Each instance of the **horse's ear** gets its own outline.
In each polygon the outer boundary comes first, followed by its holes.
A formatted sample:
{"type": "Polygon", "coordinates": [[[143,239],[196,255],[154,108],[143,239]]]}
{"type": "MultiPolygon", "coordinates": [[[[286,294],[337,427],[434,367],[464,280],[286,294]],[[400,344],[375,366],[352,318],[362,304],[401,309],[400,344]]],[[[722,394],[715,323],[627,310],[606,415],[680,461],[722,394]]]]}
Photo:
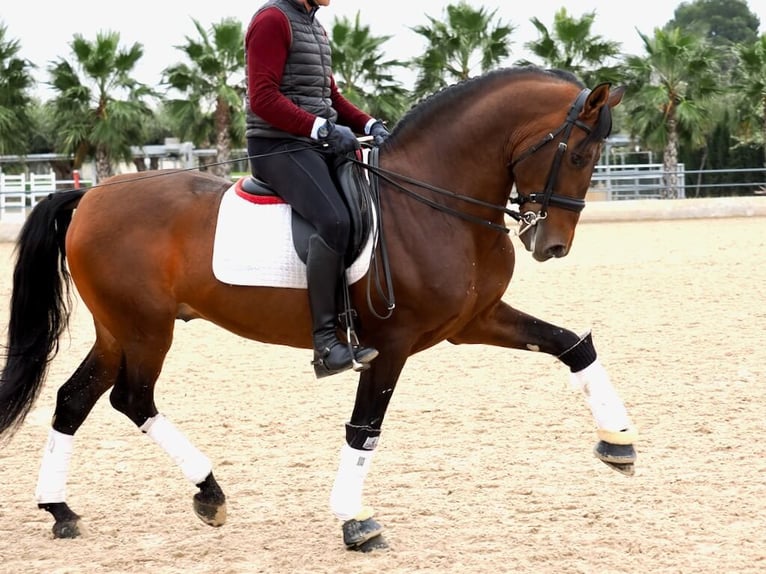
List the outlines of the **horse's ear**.
{"type": "Polygon", "coordinates": [[[620,86],[616,88],[611,90],[610,89],[609,99],[608,103],[611,109],[617,106],[621,102],[626,90],[626,86],[620,86]]]}
{"type": "Polygon", "coordinates": [[[610,91],[610,83],[601,83],[594,88],[589,95],[583,107],[582,114],[585,118],[595,116],[604,105],[608,105],[609,107],[613,107],[620,103],[625,90],[622,86],[610,91]]]}
{"type": "Polygon", "coordinates": [[[595,118],[601,108],[608,103],[610,92],[610,83],[602,83],[595,87],[589,94],[583,107],[582,114],[583,118],[595,118]]]}

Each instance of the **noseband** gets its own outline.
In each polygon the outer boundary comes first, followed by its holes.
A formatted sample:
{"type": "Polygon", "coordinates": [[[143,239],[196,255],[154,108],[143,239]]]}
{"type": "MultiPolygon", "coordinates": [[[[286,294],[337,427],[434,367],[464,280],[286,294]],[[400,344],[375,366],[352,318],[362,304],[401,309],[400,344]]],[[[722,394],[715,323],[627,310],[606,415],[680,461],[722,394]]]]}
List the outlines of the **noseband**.
{"type": "Polygon", "coordinates": [[[517,204],[521,207],[528,203],[535,203],[541,206],[538,212],[529,211],[519,214],[519,221],[523,221],[524,227],[519,231],[520,235],[547,217],[547,210],[550,205],[579,213],[585,206],[585,200],[554,194],[553,191],[556,185],[563,156],[568,147],[568,141],[575,125],[590,135],[591,128],[577,119],[590,92],[590,89],[583,89],[579,94],[570,109],[564,123],[553,132],[547,134],[542,140],[528,148],[518,157],[510,163],[510,172],[522,161],[528,158],[557,137],[562,134],[548,174],[547,181],[543,192],[526,195],[519,192],[516,196],[511,198],[511,203],[517,204]]]}

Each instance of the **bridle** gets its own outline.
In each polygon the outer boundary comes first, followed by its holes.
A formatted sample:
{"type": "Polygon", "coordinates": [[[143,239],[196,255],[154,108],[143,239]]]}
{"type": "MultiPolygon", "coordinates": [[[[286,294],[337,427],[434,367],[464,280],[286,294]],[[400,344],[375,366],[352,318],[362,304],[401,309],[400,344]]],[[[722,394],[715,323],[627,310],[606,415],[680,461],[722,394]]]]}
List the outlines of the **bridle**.
{"type": "Polygon", "coordinates": [[[381,180],[416,200],[438,210],[477,224],[506,233],[512,231],[503,225],[467,213],[424,196],[403,184],[430,191],[442,196],[503,213],[521,224],[522,228],[516,235],[520,235],[546,218],[549,205],[580,213],[585,206],[585,200],[554,194],[553,190],[557,182],[563,156],[568,147],[568,141],[575,126],[590,134],[594,129],[577,119],[591,90],[583,88],[571,106],[564,122],[560,127],[545,136],[542,140],[523,151],[517,158],[509,162],[508,167],[512,174],[516,166],[563,133],[550,168],[544,192],[526,195],[519,192],[509,197],[505,205],[499,205],[456,193],[408,176],[382,168],[377,161],[378,148],[372,148],[369,163],[348,156],[347,160],[358,164],[376,177],[370,178],[372,183],[377,186],[381,180]],[[508,207],[509,203],[521,207],[528,203],[536,203],[541,205],[540,210],[523,212],[508,207]]]}
{"type": "Polygon", "coordinates": [[[583,88],[570,108],[564,123],[556,130],[546,135],[542,140],[526,149],[515,159],[509,163],[509,168],[512,173],[516,166],[562,134],[549,171],[545,187],[543,192],[526,194],[519,192],[510,199],[511,203],[519,205],[520,210],[516,219],[523,225],[517,235],[521,235],[533,227],[539,222],[547,218],[547,210],[549,206],[557,207],[578,213],[582,211],[585,206],[585,200],[554,194],[553,191],[557,183],[562,159],[568,147],[568,141],[575,126],[590,134],[592,128],[577,119],[591,90],[583,88]],[[528,203],[540,204],[540,208],[537,212],[531,211],[521,212],[521,208],[528,203]]]}
{"type": "Polygon", "coordinates": [[[434,192],[445,197],[497,211],[501,211],[507,216],[522,224],[522,229],[516,234],[520,235],[547,217],[547,209],[550,205],[579,213],[585,206],[584,200],[554,194],[553,190],[557,182],[561,163],[574,127],[578,127],[588,134],[592,133],[592,128],[577,119],[591,90],[583,88],[570,108],[564,123],[554,131],[546,135],[542,140],[526,149],[514,160],[508,163],[508,167],[511,172],[522,161],[528,158],[563,132],[562,137],[550,168],[544,192],[526,195],[518,193],[508,199],[508,203],[522,206],[528,203],[537,203],[542,206],[538,212],[523,212],[498,205],[456,193],[381,167],[377,163],[377,148],[373,148],[369,163],[348,157],[348,160],[358,164],[377,177],[370,179],[376,186],[381,179],[416,200],[436,209],[451,214],[464,220],[507,233],[511,231],[506,227],[448,206],[426,197],[407,187],[403,183],[434,192]]]}

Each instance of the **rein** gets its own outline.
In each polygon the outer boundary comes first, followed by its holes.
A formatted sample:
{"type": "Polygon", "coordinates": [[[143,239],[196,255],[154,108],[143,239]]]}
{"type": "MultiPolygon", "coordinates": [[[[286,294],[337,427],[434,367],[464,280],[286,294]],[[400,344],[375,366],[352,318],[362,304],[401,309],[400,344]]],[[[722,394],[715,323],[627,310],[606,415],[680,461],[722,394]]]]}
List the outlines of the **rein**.
{"type": "MultiPolygon", "coordinates": [[[[396,306],[388,253],[382,220],[382,211],[380,203],[380,181],[378,177],[370,179],[370,191],[374,210],[377,215],[377,224],[370,259],[370,272],[366,292],[366,299],[369,311],[377,318],[384,320],[391,317],[396,306]],[[382,314],[377,312],[371,298],[373,276],[377,293],[386,304],[386,311],[382,314]],[[380,261],[381,269],[379,265],[375,247],[380,245],[380,261]],[[381,285],[381,274],[385,280],[386,284],[385,293],[381,285]]],[[[378,164],[379,148],[374,147],[370,149],[369,164],[362,162],[357,162],[367,168],[373,167],[377,168],[378,164]]]]}
{"type": "Polygon", "coordinates": [[[401,182],[434,192],[443,196],[504,213],[525,226],[518,232],[519,236],[547,217],[548,206],[557,207],[579,213],[585,206],[584,200],[559,195],[552,193],[557,183],[561,163],[574,127],[578,127],[590,135],[591,127],[577,119],[590,92],[590,89],[582,89],[570,108],[564,123],[554,131],[547,134],[542,140],[528,148],[509,164],[511,173],[520,162],[526,160],[562,133],[562,138],[559,143],[549,171],[544,191],[540,193],[523,194],[519,193],[509,198],[509,202],[523,207],[526,203],[536,203],[542,205],[538,212],[521,212],[456,193],[404,175],[380,167],[374,162],[367,163],[349,157],[349,161],[355,162],[409,196],[433,208],[501,232],[509,233],[509,228],[442,204],[420,194],[405,186],[401,182]]]}
{"type": "MultiPolygon", "coordinates": [[[[387,169],[374,165],[372,161],[368,163],[349,157],[349,161],[356,163],[405,194],[433,208],[450,214],[470,222],[476,223],[503,233],[509,233],[510,229],[506,227],[437,202],[426,197],[397,182],[404,182],[417,187],[431,191],[444,196],[494,210],[500,211],[518,221],[520,217],[519,213],[506,207],[480,200],[453,192],[387,169]]],[[[377,152],[377,147],[372,149],[377,152]]],[[[377,178],[371,178],[372,182],[377,178]]]]}
{"type": "Polygon", "coordinates": [[[519,193],[508,200],[522,208],[526,203],[538,203],[542,206],[538,212],[522,212],[450,191],[399,173],[382,168],[378,163],[379,148],[371,148],[368,163],[349,156],[348,160],[360,166],[376,176],[370,178],[372,196],[378,218],[378,235],[374,239],[374,245],[380,245],[380,269],[374,248],[371,255],[370,274],[366,291],[368,308],[378,319],[388,319],[396,308],[388,254],[383,229],[380,201],[380,180],[385,181],[410,197],[438,210],[507,234],[509,228],[464,212],[440,203],[422,195],[405,186],[401,182],[453,199],[501,212],[522,224],[519,236],[546,218],[548,205],[580,213],[585,206],[584,200],[554,194],[553,190],[557,182],[563,156],[568,147],[568,142],[575,125],[590,135],[592,128],[577,119],[589,94],[590,89],[582,89],[570,108],[564,123],[556,130],[546,135],[541,141],[525,150],[509,165],[512,175],[514,167],[563,133],[550,168],[544,192],[526,195],[519,193]],[[386,304],[386,314],[379,314],[375,309],[371,297],[373,277],[377,292],[386,304]],[[385,293],[381,285],[381,273],[385,279],[386,285],[385,293]]]}

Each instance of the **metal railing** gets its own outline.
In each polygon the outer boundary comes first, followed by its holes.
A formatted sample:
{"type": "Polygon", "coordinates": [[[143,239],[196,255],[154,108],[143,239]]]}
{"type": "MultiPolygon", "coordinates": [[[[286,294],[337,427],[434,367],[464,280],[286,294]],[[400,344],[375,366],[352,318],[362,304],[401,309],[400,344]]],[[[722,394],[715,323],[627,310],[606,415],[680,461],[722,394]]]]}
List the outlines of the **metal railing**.
{"type": "MultiPolygon", "coordinates": [[[[655,199],[667,197],[666,172],[661,164],[618,164],[616,165],[597,165],[592,176],[591,192],[602,195],[604,200],[641,199],[655,199]]],[[[676,198],[714,196],[757,195],[766,194],[766,168],[753,168],[710,170],[686,170],[683,164],[679,164],[677,170],[671,174],[676,176],[676,198]]]]}
{"type": "MultiPolygon", "coordinates": [[[[634,199],[654,199],[663,197],[663,192],[666,188],[665,178],[666,174],[662,164],[618,164],[616,165],[597,165],[593,173],[591,188],[595,191],[603,190],[605,194],[604,199],[609,200],[634,199]]],[[[684,164],[679,164],[675,173],[679,198],[685,197],[685,177],[684,164]]]]}

